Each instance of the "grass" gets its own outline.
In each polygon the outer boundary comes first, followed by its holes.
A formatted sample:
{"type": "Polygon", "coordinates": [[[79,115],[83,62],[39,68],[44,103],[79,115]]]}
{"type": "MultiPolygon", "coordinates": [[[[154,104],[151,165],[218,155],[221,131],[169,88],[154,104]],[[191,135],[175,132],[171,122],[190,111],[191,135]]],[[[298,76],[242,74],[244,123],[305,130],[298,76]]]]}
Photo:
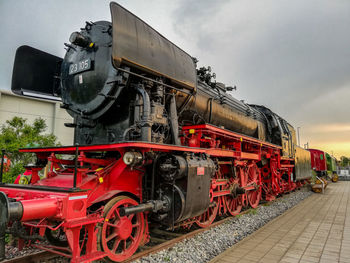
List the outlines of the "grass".
{"type": "Polygon", "coordinates": [[[8,244],[11,242],[11,238],[9,234],[5,234],[5,243],[8,244]]]}
{"type": "Polygon", "coordinates": [[[256,208],[254,209],[255,208],[250,208],[248,212],[247,213],[247,214],[251,214],[254,215],[258,213],[256,212],[258,212],[256,208]]]}

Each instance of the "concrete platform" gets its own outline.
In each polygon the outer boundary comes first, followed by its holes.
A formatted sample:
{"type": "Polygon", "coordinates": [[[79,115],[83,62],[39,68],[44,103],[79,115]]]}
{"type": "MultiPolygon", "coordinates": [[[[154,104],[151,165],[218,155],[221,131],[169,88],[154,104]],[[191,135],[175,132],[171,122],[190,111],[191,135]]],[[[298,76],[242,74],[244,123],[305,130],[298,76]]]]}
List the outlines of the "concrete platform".
{"type": "Polygon", "coordinates": [[[213,259],[210,263],[257,262],[284,262],[288,263],[303,262],[319,262],[326,263],[335,262],[350,263],[350,207],[348,207],[350,194],[350,182],[345,181],[341,181],[336,183],[329,183],[327,188],[324,194],[314,194],[280,216],[271,221],[263,227],[213,259]]]}

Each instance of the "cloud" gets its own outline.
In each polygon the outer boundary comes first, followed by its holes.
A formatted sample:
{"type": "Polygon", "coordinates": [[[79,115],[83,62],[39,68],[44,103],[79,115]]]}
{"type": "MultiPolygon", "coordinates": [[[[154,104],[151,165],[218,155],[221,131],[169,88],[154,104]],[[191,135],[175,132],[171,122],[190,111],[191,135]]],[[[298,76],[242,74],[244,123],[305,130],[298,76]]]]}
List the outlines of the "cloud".
{"type": "Polygon", "coordinates": [[[333,155],[339,160],[341,156],[345,156],[349,157],[350,141],[346,141],[342,142],[334,142],[330,143],[328,142],[324,142],[313,144],[310,145],[310,148],[321,149],[326,152],[333,155]]]}
{"type": "MultiPolygon", "coordinates": [[[[111,21],[109,6],[110,0],[78,0],[74,1],[64,0],[60,1],[52,0],[32,0],[0,1],[0,16],[1,22],[0,33],[1,37],[0,46],[0,89],[10,89],[13,64],[16,49],[22,45],[28,45],[52,54],[63,57],[65,53],[63,42],[68,42],[70,34],[75,31],[79,31],[85,25],[85,21],[95,21],[104,20],[111,21]]],[[[124,0],[118,2],[131,11],[135,13],[165,35],[170,38],[174,36],[168,28],[172,28],[171,20],[169,20],[170,14],[174,4],[159,0],[139,1],[130,1],[124,0]]]]}
{"type": "Polygon", "coordinates": [[[350,96],[350,36],[347,31],[350,20],[350,1],[288,1],[256,0],[248,1],[232,1],[210,1],[181,1],[178,9],[174,11],[175,31],[189,42],[188,46],[195,56],[199,58],[199,64],[210,65],[218,75],[217,79],[230,85],[236,84],[238,88],[232,95],[247,102],[265,105],[286,119],[296,127],[301,125],[302,141],[312,141],[316,143],[334,142],[334,137],[345,140],[350,134],[349,130],[337,131],[330,128],[321,130],[317,127],[332,127],[334,123],[340,127],[348,127],[350,110],[348,100],[350,96]]]}
{"type": "MultiPolygon", "coordinates": [[[[217,80],[228,85],[237,85],[238,89],[232,95],[249,103],[261,104],[267,106],[294,125],[302,127],[302,141],[332,141],[334,131],[321,132],[317,127],[336,124],[345,127],[348,123],[350,108],[348,101],[350,94],[350,36],[348,29],[350,22],[350,1],[302,0],[289,1],[257,0],[248,1],[240,0],[204,0],[200,1],[192,0],[165,1],[159,0],[142,1],[138,0],[123,0],[118,2],[144,20],[166,37],[190,54],[199,59],[199,65],[210,65],[217,74],[217,80]]],[[[16,48],[24,44],[30,45],[56,55],[64,56],[63,43],[68,41],[70,33],[83,26],[85,21],[110,20],[109,1],[85,0],[69,1],[39,0],[0,1],[0,17],[2,21],[0,32],[2,39],[0,43],[0,88],[10,88],[12,65],[16,48]]],[[[347,130],[342,133],[347,134],[347,130]]]]}
{"type": "Polygon", "coordinates": [[[318,130],[319,130],[320,133],[326,133],[333,132],[331,133],[344,132],[350,132],[350,123],[345,124],[341,123],[339,124],[333,123],[335,124],[326,124],[316,125],[312,128],[318,130]]]}
{"type": "Polygon", "coordinates": [[[285,116],[291,116],[291,110],[297,104],[306,103],[318,96],[332,91],[344,85],[350,85],[350,77],[347,72],[350,66],[349,52],[350,36],[347,32],[350,21],[350,2],[342,1],[257,1],[220,1],[213,7],[205,1],[183,1],[178,10],[174,12],[177,21],[175,25],[176,31],[193,44],[192,49],[202,63],[211,64],[217,72],[217,76],[230,84],[236,82],[239,89],[236,95],[255,103],[266,104],[285,116]]]}

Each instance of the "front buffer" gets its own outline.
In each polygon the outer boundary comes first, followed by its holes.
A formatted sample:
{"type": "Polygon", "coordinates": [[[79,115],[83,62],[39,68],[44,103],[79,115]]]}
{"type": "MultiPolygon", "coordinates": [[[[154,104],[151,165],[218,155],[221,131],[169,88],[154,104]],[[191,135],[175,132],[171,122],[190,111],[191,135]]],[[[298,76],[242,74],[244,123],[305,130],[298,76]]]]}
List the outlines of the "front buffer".
{"type": "Polygon", "coordinates": [[[106,254],[97,250],[97,242],[95,237],[97,233],[96,225],[103,220],[99,214],[88,214],[87,209],[88,191],[76,191],[68,189],[53,189],[53,187],[35,189],[35,186],[22,186],[12,187],[7,184],[7,188],[1,186],[0,199],[0,256],[2,260],[5,259],[5,234],[11,234],[23,241],[18,243],[22,244],[25,240],[34,242],[31,244],[36,247],[63,255],[71,258],[73,262],[83,262],[88,258],[88,262],[102,257],[106,254]],[[44,245],[35,241],[42,241],[55,231],[59,233],[64,233],[66,240],[66,246],[44,245]],[[77,258],[81,255],[81,249],[79,243],[81,228],[85,228],[86,235],[93,238],[88,238],[86,244],[89,248],[84,257],[77,258]],[[60,192],[53,192],[56,190],[60,190],[60,192]]]}
{"type": "MultiPolygon", "coordinates": [[[[5,259],[5,234],[10,234],[19,238],[19,246],[23,246],[27,240],[30,245],[42,249],[70,258],[72,262],[90,262],[105,257],[107,248],[100,247],[101,228],[104,224],[107,216],[106,210],[113,199],[126,193],[126,199],[138,200],[126,205],[138,205],[142,198],[142,178],[143,172],[129,167],[125,164],[122,157],[128,144],[102,145],[98,146],[68,147],[24,149],[20,151],[33,152],[37,157],[37,164],[25,168],[31,172],[30,184],[26,185],[0,183],[0,258],[5,259]],[[40,180],[39,172],[48,169],[46,178],[40,180]],[[48,240],[49,244],[41,241],[48,240]]],[[[133,231],[124,231],[134,220],[124,220],[123,229],[115,230],[126,239],[132,239],[133,231]]],[[[143,222],[138,232],[140,237],[145,235],[143,222]]]]}

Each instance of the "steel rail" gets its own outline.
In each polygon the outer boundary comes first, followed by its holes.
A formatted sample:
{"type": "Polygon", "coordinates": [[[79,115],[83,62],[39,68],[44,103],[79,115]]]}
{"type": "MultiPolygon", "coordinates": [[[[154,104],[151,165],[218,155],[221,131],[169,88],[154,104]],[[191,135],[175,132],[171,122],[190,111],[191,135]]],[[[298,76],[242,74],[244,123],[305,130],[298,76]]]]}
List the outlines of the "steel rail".
{"type": "Polygon", "coordinates": [[[5,259],[2,263],[36,263],[40,261],[41,260],[47,260],[58,256],[59,255],[46,251],[41,251],[30,254],[21,256],[9,259],[5,259]]]}

